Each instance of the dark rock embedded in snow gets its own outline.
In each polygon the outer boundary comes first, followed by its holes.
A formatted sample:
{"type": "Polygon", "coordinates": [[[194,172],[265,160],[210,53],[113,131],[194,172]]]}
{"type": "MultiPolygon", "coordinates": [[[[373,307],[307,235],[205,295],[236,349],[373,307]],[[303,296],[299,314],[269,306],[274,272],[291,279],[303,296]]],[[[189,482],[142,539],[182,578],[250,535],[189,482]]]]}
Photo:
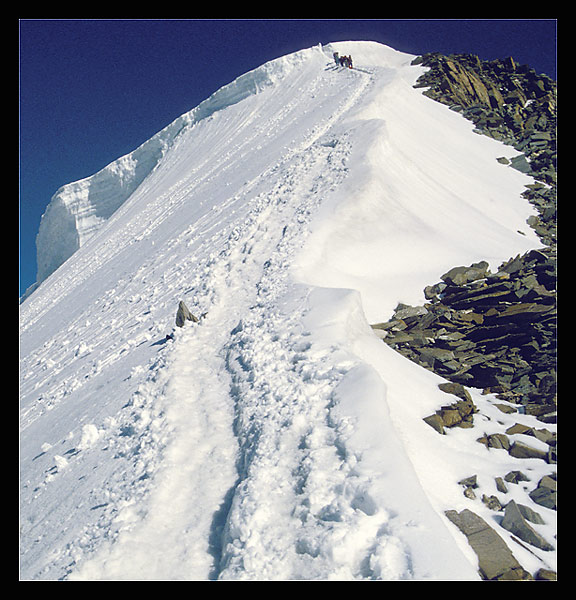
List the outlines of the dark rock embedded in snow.
{"type": "Polygon", "coordinates": [[[400,305],[390,321],[372,326],[383,332],[383,341],[408,358],[456,384],[479,388],[497,394],[502,399],[522,406],[521,411],[533,415],[544,422],[556,422],[556,275],[555,252],[550,248],[531,251],[507,261],[494,273],[476,267],[453,269],[441,277],[442,283],[429,286],[425,292],[429,302],[418,310],[408,311],[406,305],[400,305]]]}
{"type": "Polygon", "coordinates": [[[187,320],[198,323],[198,318],[193,315],[183,301],[180,301],[179,304],[176,316],[176,325],[182,328],[187,320]]]}

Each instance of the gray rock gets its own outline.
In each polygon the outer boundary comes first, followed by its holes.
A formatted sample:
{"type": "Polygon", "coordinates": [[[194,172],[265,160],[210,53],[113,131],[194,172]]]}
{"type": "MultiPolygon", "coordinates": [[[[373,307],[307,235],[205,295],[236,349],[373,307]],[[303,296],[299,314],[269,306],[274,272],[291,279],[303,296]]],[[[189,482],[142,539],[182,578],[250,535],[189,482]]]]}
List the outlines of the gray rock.
{"type": "Polygon", "coordinates": [[[462,486],[477,488],[478,486],[477,479],[477,475],[473,475],[458,481],[459,486],[460,485],[464,485],[462,486]]]}
{"type": "Polygon", "coordinates": [[[520,482],[526,482],[531,480],[523,473],[521,471],[515,470],[516,471],[511,471],[507,473],[504,477],[505,481],[516,484],[520,482]]]}
{"type": "Polygon", "coordinates": [[[553,510],[557,510],[557,492],[547,487],[542,486],[537,488],[529,493],[530,498],[537,504],[553,510]]]}
{"type": "Polygon", "coordinates": [[[514,442],[514,444],[510,447],[509,452],[510,455],[516,458],[526,458],[541,459],[547,461],[548,457],[548,452],[534,448],[528,445],[521,442],[514,442]]]}
{"type": "Polygon", "coordinates": [[[437,295],[441,293],[447,286],[447,284],[440,281],[439,283],[426,287],[424,291],[425,297],[427,299],[432,299],[437,297],[437,295]]]}
{"type": "Polygon", "coordinates": [[[510,162],[511,163],[511,167],[523,173],[531,173],[532,171],[530,164],[523,154],[512,158],[510,162]]]}
{"type": "Polygon", "coordinates": [[[454,285],[460,286],[476,280],[485,278],[486,277],[489,265],[485,260],[478,263],[475,263],[468,267],[464,266],[454,267],[440,277],[445,282],[454,285]]]}
{"type": "Polygon", "coordinates": [[[515,535],[523,541],[543,550],[548,551],[554,550],[554,547],[546,541],[544,537],[533,529],[522,514],[521,510],[513,499],[506,507],[504,517],[501,523],[501,526],[515,535]]]}
{"type": "Polygon", "coordinates": [[[417,316],[424,315],[428,312],[426,308],[422,306],[410,306],[400,304],[395,310],[394,319],[405,319],[411,317],[417,316]]]}
{"type": "Polygon", "coordinates": [[[551,570],[540,568],[536,574],[535,579],[539,581],[557,581],[557,573],[551,570]]]}
{"type": "Polygon", "coordinates": [[[501,511],[502,509],[501,503],[497,497],[493,495],[489,496],[483,494],[481,499],[484,504],[490,509],[496,511],[501,511]]]}
{"type": "Polygon", "coordinates": [[[450,521],[454,523],[467,538],[470,545],[478,557],[480,574],[484,579],[491,580],[505,579],[510,578],[510,573],[514,571],[514,578],[530,579],[530,576],[522,568],[504,541],[483,519],[468,509],[465,509],[459,513],[454,510],[446,511],[446,515],[450,521]]]}
{"type": "Polygon", "coordinates": [[[377,324],[377,328],[390,331],[383,341],[405,356],[454,383],[480,388],[494,388],[515,394],[514,403],[523,405],[527,414],[538,412],[539,418],[545,422],[554,422],[556,389],[556,308],[555,291],[556,287],[555,250],[545,249],[541,251],[531,251],[503,263],[496,274],[488,273],[486,262],[476,263],[468,267],[455,267],[442,276],[447,281],[426,288],[425,293],[430,302],[420,309],[401,304],[396,308],[396,315],[406,315],[406,320],[394,318],[387,324],[377,324]]]}
{"type": "Polygon", "coordinates": [[[545,522],[539,513],[527,506],[522,504],[517,504],[518,507],[521,513],[524,518],[532,523],[537,524],[545,524],[545,522]]]}
{"type": "Polygon", "coordinates": [[[200,320],[191,313],[186,305],[183,301],[180,301],[179,304],[176,316],[176,325],[182,328],[187,320],[197,323],[200,320]]]}
{"type": "Polygon", "coordinates": [[[442,419],[439,414],[434,414],[424,418],[423,420],[440,434],[445,434],[444,428],[444,424],[442,419]]]}
{"type": "Polygon", "coordinates": [[[550,475],[552,476],[548,475],[543,477],[540,481],[538,485],[538,487],[548,488],[553,491],[557,491],[557,482],[555,478],[557,476],[554,474],[550,475]]]}
{"type": "Polygon", "coordinates": [[[472,402],[472,398],[470,394],[466,388],[462,385],[458,383],[447,382],[445,383],[438,384],[438,388],[448,394],[451,394],[465,401],[472,402]]]}
{"type": "Polygon", "coordinates": [[[476,440],[480,443],[484,444],[488,448],[502,449],[509,450],[510,446],[509,440],[507,436],[503,434],[494,434],[488,435],[484,434],[486,435],[476,440]]]}
{"type": "Polygon", "coordinates": [[[462,422],[462,418],[458,410],[454,408],[450,407],[447,407],[440,409],[439,414],[443,422],[446,427],[452,427],[462,422]]]}

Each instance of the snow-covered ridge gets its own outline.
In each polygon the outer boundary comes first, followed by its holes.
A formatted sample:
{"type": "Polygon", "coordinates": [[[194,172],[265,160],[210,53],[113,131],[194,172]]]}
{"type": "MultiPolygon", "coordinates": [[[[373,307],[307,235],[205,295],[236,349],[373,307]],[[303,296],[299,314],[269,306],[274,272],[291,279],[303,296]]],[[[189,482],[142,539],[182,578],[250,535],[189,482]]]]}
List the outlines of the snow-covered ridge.
{"type": "MultiPolygon", "coordinates": [[[[451,266],[484,260],[497,262],[540,244],[525,223],[531,209],[520,195],[529,177],[495,160],[513,151],[473,133],[471,123],[412,87],[423,68],[409,65],[413,57],[375,43],[351,42],[311,49],[274,61],[233,82],[202,104],[165,146],[164,154],[122,206],[20,306],[20,378],[21,572],[23,579],[118,580],[240,580],[349,579],[478,580],[476,557],[444,512],[470,507],[492,523],[489,507],[465,497],[457,482],[477,472],[481,493],[496,494],[492,468],[496,459],[500,475],[520,466],[516,458],[486,452],[474,427],[439,435],[422,420],[447,401],[438,377],[397,353],[378,339],[368,323],[386,320],[397,303],[419,304],[423,288],[451,266]],[[173,326],[179,300],[204,319],[181,328],[173,326]],[[354,70],[336,67],[331,50],[354,56],[354,70]]],[[[499,433],[504,418],[494,406],[489,420],[481,423],[481,435],[499,433]]],[[[555,556],[539,557],[521,549],[523,566],[546,564],[552,567],[555,556]]],[[[527,470],[535,481],[548,472],[545,463],[527,470]]],[[[549,510],[546,527],[552,532],[555,511],[549,510]]],[[[477,406],[491,397],[474,394],[477,406]]]]}
{"type": "Polygon", "coordinates": [[[209,117],[215,113],[258,93],[282,79],[312,54],[318,53],[319,48],[312,48],[273,60],[241,76],[218,90],[193,109],[179,117],[136,149],[114,161],[92,176],[62,186],[52,198],[41,220],[37,240],[37,261],[38,265],[37,284],[41,283],[98,231],[109,218],[131,195],[153,170],[183,130],[209,117]]]}

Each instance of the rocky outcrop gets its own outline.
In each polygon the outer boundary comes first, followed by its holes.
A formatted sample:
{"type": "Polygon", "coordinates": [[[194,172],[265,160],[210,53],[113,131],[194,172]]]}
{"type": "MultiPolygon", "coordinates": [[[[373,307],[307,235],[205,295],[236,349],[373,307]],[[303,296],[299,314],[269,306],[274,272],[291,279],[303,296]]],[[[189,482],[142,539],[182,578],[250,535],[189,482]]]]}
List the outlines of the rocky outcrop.
{"type": "MultiPolygon", "coordinates": [[[[497,159],[503,165],[531,175],[535,182],[527,186],[523,195],[539,212],[527,221],[546,246],[509,259],[492,274],[485,260],[471,265],[455,266],[423,290],[427,302],[422,306],[398,305],[390,321],[371,325],[379,337],[394,350],[447,380],[438,386],[453,398],[423,420],[441,434],[454,427],[475,427],[474,416],[479,412],[466,387],[479,388],[497,399],[492,405],[509,416],[517,413],[530,416],[490,434],[481,433],[477,439],[488,451],[507,452],[519,462],[543,461],[551,465],[557,462],[556,434],[543,425],[556,423],[557,384],[556,380],[556,83],[526,66],[518,66],[513,59],[482,61],[476,56],[427,54],[413,61],[430,68],[417,82],[425,95],[449,106],[474,123],[476,133],[487,135],[514,147],[519,153],[517,157],[497,159]]],[[[542,478],[533,490],[524,483],[531,480],[520,471],[498,474],[496,462],[493,482],[482,490],[474,474],[458,482],[466,498],[502,515],[499,520],[502,535],[524,548],[547,552],[555,547],[531,525],[545,522],[541,515],[527,504],[543,506],[543,512],[556,509],[556,472],[542,478]],[[510,486],[522,486],[514,491],[515,499],[525,495],[526,505],[506,498],[510,486]]],[[[497,531],[471,510],[445,512],[448,518],[458,527],[478,556],[481,578],[489,580],[556,580],[556,573],[542,567],[533,576],[523,568],[497,531]]]]}
{"type": "Polygon", "coordinates": [[[460,54],[446,56],[436,53],[430,53],[416,58],[413,62],[430,68],[420,77],[415,87],[426,88],[424,94],[461,112],[482,130],[489,130],[492,137],[514,145],[519,139],[529,140],[533,130],[554,132],[556,125],[557,86],[555,81],[525,65],[519,65],[511,58],[483,62],[476,55],[460,54]]]}
{"type": "Polygon", "coordinates": [[[557,158],[556,125],[557,86],[555,81],[525,65],[518,65],[512,58],[490,61],[481,61],[477,56],[464,54],[444,56],[434,52],[416,58],[412,64],[420,64],[430,68],[419,79],[415,87],[424,88],[423,94],[450,107],[474,123],[476,132],[489,136],[515,148],[520,154],[510,161],[503,157],[499,161],[533,176],[538,183],[528,186],[524,196],[538,209],[539,215],[532,218],[530,223],[547,245],[556,243],[556,174],[557,158]]]}
{"type": "Polygon", "coordinates": [[[473,416],[477,409],[468,391],[462,385],[455,383],[444,383],[437,386],[443,391],[459,399],[447,405],[442,406],[436,413],[425,418],[424,421],[426,422],[440,433],[444,435],[444,428],[448,428],[456,426],[463,427],[469,427],[473,425],[473,416]]]}
{"type": "MultiPolygon", "coordinates": [[[[389,322],[372,325],[384,342],[404,356],[448,380],[438,387],[456,398],[425,418],[425,422],[442,434],[451,427],[472,427],[477,409],[465,387],[479,388],[505,402],[496,405],[502,412],[528,414],[543,424],[556,422],[556,276],[552,248],[532,251],[506,262],[493,274],[485,261],[466,267],[456,267],[441,276],[441,281],[426,288],[424,292],[429,302],[422,306],[399,305],[389,322]]],[[[516,459],[542,459],[551,465],[557,463],[557,435],[544,427],[535,427],[517,423],[504,432],[480,436],[477,440],[488,448],[503,449],[516,459]]]]}
{"type": "Polygon", "coordinates": [[[499,395],[502,399],[522,405],[525,413],[534,415],[545,422],[554,422],[556,409],[556,264],[553,250],[531,251],[502,264],[496,273],[489,272],[487,263],[479,263],[466,267],[456,267],[440,277],[441,281],[426,288],[425,295],[429,302],[423,306],[413,307],[400,304],[389,322],[372,325],[384,342],[411,360],[455,383],[483,389],[499,395]]]}

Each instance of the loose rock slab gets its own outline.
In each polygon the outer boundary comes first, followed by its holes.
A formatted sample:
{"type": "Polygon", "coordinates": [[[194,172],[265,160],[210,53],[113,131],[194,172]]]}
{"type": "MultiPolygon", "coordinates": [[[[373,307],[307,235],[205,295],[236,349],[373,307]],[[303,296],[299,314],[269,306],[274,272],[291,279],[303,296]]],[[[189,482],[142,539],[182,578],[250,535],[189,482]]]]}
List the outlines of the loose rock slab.
{"type": "Polygon", "coordinates": [[[460,530],[467,538],[470,545],[477,555],[479,560],[479,570],[482,577],[487,580],[506,580],[510,579],[525,580],[532,580],[531,575],[524,570],[504,541],[483,519],[467,508],[459,513],[454,510],[446,511],[446,515],[460,530]]]}

